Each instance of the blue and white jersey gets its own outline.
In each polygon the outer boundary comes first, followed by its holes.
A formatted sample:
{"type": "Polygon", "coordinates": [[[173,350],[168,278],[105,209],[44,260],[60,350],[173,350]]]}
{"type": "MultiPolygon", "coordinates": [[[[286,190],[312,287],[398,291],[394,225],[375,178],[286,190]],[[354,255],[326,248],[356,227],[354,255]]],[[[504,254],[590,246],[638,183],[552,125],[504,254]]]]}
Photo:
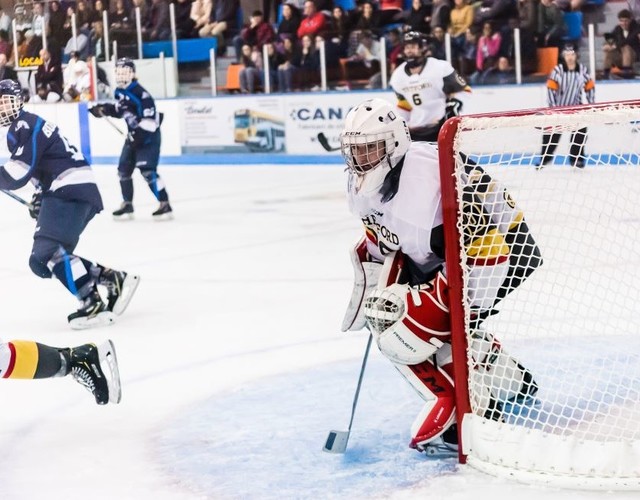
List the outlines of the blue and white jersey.
{"type": "Polygon", "coordinates": [[[31,182],[42,190],[44,195],[51,195],[64,199],[85,201],[93,205],[100,211],[103,207],[101,197],[91,167],[83,155],[60,132],[57,126],[32,113],[23,110],[10,126],[7,133],[7,145],[11,156],[8,162],[0,168],[0,189],[13,190],[20,188],[31,182]]]}
{"type": "Polygon", "coordinates": [[[157,131],[160,126],[160,115],[157,110],[153,97],[135,80],[124,89],[119,88],[115,90],[114,95],[117,101],[115,104],[109,104],[103,105],[104,113],[112,117],[122,118],[126,121],[129,133],[129,138],[131,141],[143,143],[147,140],[149,135],[157,131]]]}

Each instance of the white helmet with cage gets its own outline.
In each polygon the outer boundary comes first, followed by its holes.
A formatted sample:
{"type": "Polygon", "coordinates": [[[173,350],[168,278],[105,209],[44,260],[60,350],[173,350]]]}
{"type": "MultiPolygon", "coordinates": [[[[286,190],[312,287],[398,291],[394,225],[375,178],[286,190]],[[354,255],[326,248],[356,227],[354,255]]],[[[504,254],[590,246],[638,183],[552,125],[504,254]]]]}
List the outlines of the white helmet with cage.
{"type": "Polygon", "coordinates": [[[356,185],[358,192],[362,194],[368,194],[378,192],[388,172],[397,165],[407,152],[411,141],[409,131],[406,123],[401,117],[397,115],[390,103],[382,99],[375,98],[363,102],[350,110],[345,120],[344,128],[341,137],[341,150],[347,166],[351,173],[357,176],[356,185]]]}

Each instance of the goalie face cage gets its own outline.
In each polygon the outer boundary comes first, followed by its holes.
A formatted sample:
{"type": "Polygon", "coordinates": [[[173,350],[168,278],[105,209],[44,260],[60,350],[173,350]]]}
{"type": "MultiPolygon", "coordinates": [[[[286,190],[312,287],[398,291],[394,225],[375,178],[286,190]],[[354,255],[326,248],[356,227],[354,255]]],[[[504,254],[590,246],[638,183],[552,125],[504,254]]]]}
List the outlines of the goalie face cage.
{"type": "MultiPolygon", "coordinates": [[[[445,124],[439,138],[448,279],[451,289],[452,338],[460,441],[460,461],[494,475],[563,487],[591,489],[640,489],[640,292],[640,131],[637,127],[640,100],[572,108],[557,108],[453,118],[445,124]],[[540,390],[525,402],[500,394],[500,388],[509,385],[508,372],[497,368],[480,376],[473,366],[474,359],[469,298],[483,290],[473,290],[463,236],[468,217],[460,217],[463,191],[469,176],[463,174],[473,160],[493,178],[504,185],[521,210],[543,258],[543,264],[494,308],[500,311],[484,321],[483,328],[494,335],[506,351],[531,372],[540,390]],[[582,127],[587,127],[586,167],[580,170],[569,165],[569,138],[582,127]],[[561,133],[554,163],[537,171],[543,134],[561,133]],[[498,421],[484,417],[487,391],[501,400],[502,416],[498,421]]],[[[500,219],[500,213],[489,213],[491,219],[500,219]]]]}

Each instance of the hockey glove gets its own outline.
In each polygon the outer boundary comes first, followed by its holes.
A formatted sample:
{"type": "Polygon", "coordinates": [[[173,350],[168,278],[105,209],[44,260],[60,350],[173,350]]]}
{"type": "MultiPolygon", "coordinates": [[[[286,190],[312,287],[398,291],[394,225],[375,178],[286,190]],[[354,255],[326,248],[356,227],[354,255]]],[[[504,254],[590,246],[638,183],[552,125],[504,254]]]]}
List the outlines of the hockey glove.
{"type": "Polygon", "coordinates": [[[42,203],[42,191],[38,189],[34,193],[30,202],[29,209],[29,213],[32,219],[37,219],[39,215],[42,203]]]}
{"type": "Polygon", "coordinates": [[[445,114],[445,120],[456,116],[459,116],[463,105],[462,101],[452,97],[448,97],[446,101],[445,114]]]}
{"type": "Polygon", "coordinates": [[[101,104],[97,104],[92,106],[91,105],[88,109],[88,110],[92,115],[98,118],[100,118],[104,116],[104,108],[101,104]]]}

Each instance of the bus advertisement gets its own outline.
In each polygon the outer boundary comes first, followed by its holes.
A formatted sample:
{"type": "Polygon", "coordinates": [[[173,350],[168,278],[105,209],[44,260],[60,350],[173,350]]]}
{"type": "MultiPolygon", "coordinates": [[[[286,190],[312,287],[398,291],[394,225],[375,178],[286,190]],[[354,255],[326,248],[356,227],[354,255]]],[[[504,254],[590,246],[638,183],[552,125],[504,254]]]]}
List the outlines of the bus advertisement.
{"type": "Polygon", "coordinates": [[[285,126],[284,119],[259,111],[248,109],[241,109],[234,112],[234,142],[244,144],[251,152],[285,152],[285,126]]]}

